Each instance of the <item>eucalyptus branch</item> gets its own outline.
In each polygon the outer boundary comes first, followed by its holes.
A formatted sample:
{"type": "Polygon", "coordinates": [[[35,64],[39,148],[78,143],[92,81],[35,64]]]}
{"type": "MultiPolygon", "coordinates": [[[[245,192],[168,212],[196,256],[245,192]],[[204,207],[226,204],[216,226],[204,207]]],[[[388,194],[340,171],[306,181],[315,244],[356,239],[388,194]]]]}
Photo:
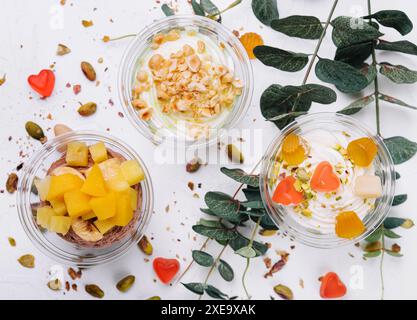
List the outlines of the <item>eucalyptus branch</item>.
{"type": "Polygon", "coordinates": [[[138,35],[136,34],[127,34],[122,36],[111,38],[107,36],[106,35],[103,39],[104,42],[108,42],[120,40],[131,37],[135,37],[138,35]]]}
{"type": "MultiPolygon", "coordinates": [[[[189,270],[193,264],[194,263],[194,259],[193,258],[189,264],[188,264],[186,268],[183,272],[178,278],[176,282],[176,283],[180,282],[180,281],[183,277],[189,270]]],[[[205,241],[200,248],[199,251],[201,251],[206,248],[206,247],[208,243],[211,239],[207,237],[205,241]]]]}
{"type": "Polygon", "coordinates": [[[224,13],[233,8],[242,2],[242,0],[236,0],[224,9],[219,12],[219,14],[213,15],[208,15],[207,17],[211,19],[213,19],[218,16],[224,13]]]}

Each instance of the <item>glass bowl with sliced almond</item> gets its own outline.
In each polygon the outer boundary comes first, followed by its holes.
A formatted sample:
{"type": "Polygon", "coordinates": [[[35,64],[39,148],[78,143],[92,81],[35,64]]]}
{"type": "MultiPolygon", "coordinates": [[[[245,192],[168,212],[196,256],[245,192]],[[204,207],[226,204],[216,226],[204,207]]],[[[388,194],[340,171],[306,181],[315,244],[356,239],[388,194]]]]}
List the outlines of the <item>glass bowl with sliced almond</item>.
{"type": "Polygon", "coordinates": [[[332,248],[357,242],[367,237],[381,224],[389,211],[393,200],[395,184],[395,172],[391,157],[382,139],[371,132],[368,128],[352,117],[334,113],[316,113],[298,118],[281,131],[279,136],[273,140],[264,156],[260,177],[262,199],[268,213],[274,222],[289,236],[309,246],[320,248],[332,248]]]}
{"type": "Polygon", "coordinates": [[[141,239],[152,215],[153,199],[152,183],[148,171],[138,154],[130,147],[119,140],[106,134],[84,131],[74,131],[57,137],[43,145],[24,166],[18,187],[17,200],[19,216],[22,226],[33,243],[43,252],[59,262],[87,267],[110,262],[120,257],[141,239]]]}
{"type": "Polygon", "coordinates": [[[238,38],[221,24],[204,17],[193,15],[175,15],[157,21],[140,32],[127,49],[121,63],[119,74],[119,95],[126,114],[138,131],[156,144],[167,143],[176,145],[195,146],[205,145],[215,141],[226,129],[233,128],[245,114],[251,101],[253,86],[252,70],[248,55],[238,38]]]}

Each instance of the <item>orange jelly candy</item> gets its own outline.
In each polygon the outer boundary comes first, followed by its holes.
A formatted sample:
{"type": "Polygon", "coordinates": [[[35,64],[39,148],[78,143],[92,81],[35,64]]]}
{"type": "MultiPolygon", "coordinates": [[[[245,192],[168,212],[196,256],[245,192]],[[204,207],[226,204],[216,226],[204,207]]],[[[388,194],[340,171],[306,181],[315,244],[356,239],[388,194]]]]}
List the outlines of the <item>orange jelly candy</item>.
{"type": "Polygon", "coordinates": [[[301,142],[301,140],[299,136],[295,134],[290,134],[283,140],[282,149],[282,156],[285,162],[291,165],[297,165],[302,163],[307,157],[305,149],[301,142]]]}
{"type": "Polygon", "coordinates": [[[332,272],[328,272],[327,274],[323,276],[321,280],[320,295],[323,298],[331,299],[334,298],[338,298],[342,297],[346,294],[347,290],[345,285],[344,284],[340,279],[336,273],[332,272]]]}
{"type": "Polygon", "coordinates": [[[295,189],[294,184],[296,180],[294,177],[290,176],[285,178],[279,183],[274,192],[272,199],[274,202],[286,205],[294,204],[295,205],[299,204],[304,198],[303,193],[299,192],[295,189]]]}
{"type": "Polygon", "coordinates": [[[373,140],[369,138],[365,137],[351,141],[348,145],[347,150],[348,157],[357,165],[362,167],[366,167],[370,165],[374,159],[377,153],[377,146],[373,140]]]}
{"type": "Polygon", "coordinates": [[[342,238],[351,239],[356,237],[360,235],[365,231],[365,227],[362,221],[354,211],[348,211],[340,213],[336,217],[336,222],[335,231],[338,237],[342,238]]]}
{"type": "Polygon", "coordinates": [[[250,59],[254,59],[255,57],[253,50],[256,46],[259,46],[264,44],[264,42],[261,36],[256,33],[250,32],[251,33],[246,33],[241,36],[240,40],[246,51],[247,52],[250,59]]]}
{"type": "Polygon", "coordinates": [[[331,164],[327,161],[323,161],[318,164],[310,181],[310,185],[313,190],[319,192],[332,192],[337,190],[341,184],[340,180],[334,172],[331,164]]]}

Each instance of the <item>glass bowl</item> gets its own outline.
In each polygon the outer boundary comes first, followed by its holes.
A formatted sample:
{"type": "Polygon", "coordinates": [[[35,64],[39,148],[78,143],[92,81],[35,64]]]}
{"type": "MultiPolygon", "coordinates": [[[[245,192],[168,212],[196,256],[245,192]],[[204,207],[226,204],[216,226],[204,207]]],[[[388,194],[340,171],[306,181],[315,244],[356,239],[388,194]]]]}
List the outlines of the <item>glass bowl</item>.
{"type": "MultiPolygon", "coordinates": [[[[176,15],[161,19],[140,31],[136,37],[128,47],[121,61],[118,78],[119,96],[125,112],[136,129],[155,144],[167,143],[171,145],[193,146],[197,147],[212,144],[228,129],[233,128],[242,118],[245,114],[251,101],[253,89],[253,74],[249,58],[239,39],[229,30],[221,24],[208,18],[195,15],[176,15]],[[218,44],[222,43],[225,59],[221,62],[234,72],[234,75],[243,82],[242,94],[236,98],[229,112],[214,124],[207,137],[202,137],[195,140],[182,136],[179,125],[168,126],[162,116],[154,112],[152,117],[148,122],[140,119],[138,112],[132,105],[132,91],[139,66],[144,62],[140,59],[150,52],[153,38],[156,34],[167,33],[173,29],[184,31],[192,31],[214,41],[218,44]]],[[[158,103],[155,97],[149,104],[155,109],[158,103]]]]}
{"type": "Polygon", "coordinates": [[[374,134],[355,118],[341,114],[324,112],[307,115],[300,117],[283,129],[277,138],[274,139],[268,148],[262,160],[262,166],[260,176],[260,189],[263,202],[268,213],[274,222],[281,230],[292,238],[306,245],[317,248],[333,248],[355,243],[365,238],[373,232],[383,221],[390,210],[394,195],[395,189],[395,172],[393,163],[389,152],[382,139],[374,134]],[[269,184],[270,179],[274,174],[273,172],[274,164],[280,150],[283,140],[288,134],[293,133],[301,135],[323,129],[330,132],[334,131],[347,132],[353,140],[362,137],[369,137],[377,144],[378,152],[373,163],[375,169],[375,173],[380,176],[382,184],[382,196],[377,198],[373,209],[367,212],[362,220],[366,229],[361,235],[353,239],[348,239],[340,238],[335,234],[320,231],[301,224],[297,219],[297,214],[286,209],[286,207],[272,201],[273,187],[269,184]]]}
{"type": "Polygon", "coordinates": [[[151,217],[153,206],[153,190],[150,175],[139,155],[131,148],[118,139],[106,134],[87,131],[74,131],[57,137],[43,145],[24,166],[19,182],[17,192],[17,205],[20,222],[29,238],[39,250],[56,261],[68,265],[76,265],[80,267],[89,267],[110,262],[119,258],[127,252],[131,246],[136,245],[143,235],[151,217]],[[106,247],[98,248],[89,248],[70,242],[53,232],[42,230],[37,225],[34,210],[41,200],[33,191],[35,177],[44,178],[52,163],[64,156],[67,143],[73,141],[82,141],[88,145],[98,142],[104,142],[107,148],[121,155],[128,160],[133,159],[137,160],[145,172],[145,179],[140,183],[142,190],[142,200],[139,217],[131,231],[123,238],[106,247]]]}

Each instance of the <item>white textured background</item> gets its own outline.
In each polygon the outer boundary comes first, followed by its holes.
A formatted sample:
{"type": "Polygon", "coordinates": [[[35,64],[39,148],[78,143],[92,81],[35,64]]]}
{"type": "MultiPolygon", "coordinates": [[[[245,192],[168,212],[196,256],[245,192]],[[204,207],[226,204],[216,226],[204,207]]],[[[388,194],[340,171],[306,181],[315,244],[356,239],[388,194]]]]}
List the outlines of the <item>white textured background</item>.
{"type": "MultiPolygon", "coordinates": [[[[120,106],[117,93],[117,73],[121,56],[129,40],[105,44],[100,39],[105,35],[115,36],[135,32],[163,16],[155,0],[126,0],[116,1],[68,0],[63,8],[57,0],[32,1],[28,0],[2,0],[0,14],[0,75],[7,73],[7,81],[0,89],[0,181],[2,190],[9,173],[41,144],[25,136],[24,123],[29,120],[37,121],[52,138],[51,128],[57,123],[64,123],[75,129],[109,130],[112,134],[124,140],[139,151],[151,172],[155,190],[155,211],[147,235],[153,238],[154,256],[180,257],[182,269],[190,259],[191,250],[198,248],[203,239],[199,237],[195,240],[191,227],[202,215],[199,210],[204,200],[194,198],[186,182],[202,183],[202,189],[196,189],[202,197],[206,191],[217,190],[233,193],[238,184],[220,174],[218,165],[209,165],[193,175],[186,174],[182,164],[159,166],[154,164],[154,146],[135,131],[126,118],[119,117],[120,106]],[[28,76],[55,63],[57,81],[53,95],[46,100],[39,99],[26,82],[28,76]],[[97,87],[84,78],[78,64],[83,60],[91,61],[96,68],[101,83],[97,87]],[[78,101],[97,101],[99,107],[98,112],[91,118],[81,118],[76,111],[78,101]],[[73,51],[68,55],[59,58],[55,53],[58,42],[66,44],[73,51]],[[82,85],[82,92],[76,97],[71,88],[66,88],[66,83],[82,85]],[[86,29],[81,24],[81,19],[94,20],[94,26],[86,29]],[[103,65],[96,62],[101,56],[104,60],[103,65]],[[166,205],[170,205],[170,212],[165,212],[166,205]],[[109,98],[116,103],[110,107],[109,98]]],[[[0,298],[31,299],[80,299],[89,298],[82,288],[85,283],[96,283],[104,289],[107,298],[143,299],[156,294],[165,299],[192,299],[196,297],[180,285],[166,286],[156,281],[150,262],[143,261],[145,257],[136,247],[115,263],[86,271],[78,282],[79,292],[53,292],[46,287],[48,272],[55,263],[37,251],[26,236],[19,223],[15,206],[15,195],[0,193],[0,298]],[[125,274],[135,274],[137,279],[135,286],[126,294],[119,293],[113,285],[125,274]],[[17,257],[30,252],[36,256],[36,269],[26,269],[17,264],[17,257]],[[7,236],[16,238],[17,246],[13,248],[8,243],[7,236]]],[[[279,259],[274,250],[286,250],[290,252],[289,262],[284,269],[267,280],[263,278],[265,268],[261,258],[252,263],[247,282],[251,293],[255,299],[268,299],[273,293],[272,286],[281,283],[289,286],[297,299],[319,299],[319,276],[328,271],[336,271],[345,283],[350,283],[352,267],[363,268],[363,289],[348,288],[347,299],[378,299],[380,294],[379,260],[362,261],[361,251],[353,246],[336,250],[322,251],[308,248],[296,243],[294,251],[289,249],[293,243],[279,237],[261,239],[273,243],[269,255],[273,261],[279,259]],[[304,289],[298,284],[301,278],[304,282],[304,289]]],[[[417,276],[415,270],[417,259],[416,230],[401,230],[403,238],[398,240],[404,254],[403,258],[386,257],[384,265],[386,298],[399,299],[416,298],[417,276]]],[[[263,130],[263,151],[278,131],[273,125],[264,121],[259,111],[259,98],[263,90],[272,83],[300,85],[304,72],[292,74],[276,71],[253,60],[255,84],[252,106],[239,128],[255,128],[263,130]]],[[[222,16],[224,25],[241,33],[256,32],[262,35],[266,44],[302,52],[312,52],[316,42],[289,38],[261,25],[252,14],[249,0],[244,0],[242,4],[222,16]]],[[[384,136],[402,135],[417,142],[417,112],[382,103],[382,132],[384,136]]],[[[403,205],[392,210],[391,215],[416,218],[417,199],[415,195],[417,175],[417,157],[396,169],[403,175],[397,185],[397,193],[409,192],[409,200],[403,205]]],[[[332,3],[330,0],[278,0],[281,17],[296,14],[310,14],[325,19],[332,3]]],[[[215,273],[210,281],[228,294],[243,296],[240,278],[245,261],[228,250],[224,257],[234,268],[237,278],[230,284],[225,282],[215,273]]],[[[381,91],[398,97],[412,104],[417,104],[417,85],[395,85],[381,76],[381,91]]],[[[417,25],[417,13],[413,1],[402,0],[398,1],[381,0],[373,1],[374,11],[381,9],[403,9],[417,25]]],[[[335,15],[366,15],[366,0],[340,1],[335,15]]],[[[412,69],[417,69],[417,60],[415,56],[379,53],[379,60],[402,64],[412,69]]],[[[348,104],[350,98],[338,93],[338,101],[330,106],[313,106],[312,111],[337,110],[348,104]]],[[[202,281],[207,271],[195,265],[183,280],[187,282],[202,281]]],[[[373,105],[356,116],[373,128],[375,123],[373,105]]],[[[333,57],[334,48],[328,36],[319,54],[324,57],[333,57]]],[[[388,40],[401,38],[396,31],[383,28],[388,40]]],[[[189,12],[189,7],[186,0],[178,0],[180,12],[189,12]]],[[[221,247],[213,243],[207,250],[216,255],[221,247]]],[[[405,38],[417,43],[417,29],[405,38]]],[[[232,0],[215,0],[221,9],[232,0]]],[[[250,171],[253,164],[248,162],[242,168],[250,171]]],[[[310,81],[317,81],[312,74],[310,81]]]]}

